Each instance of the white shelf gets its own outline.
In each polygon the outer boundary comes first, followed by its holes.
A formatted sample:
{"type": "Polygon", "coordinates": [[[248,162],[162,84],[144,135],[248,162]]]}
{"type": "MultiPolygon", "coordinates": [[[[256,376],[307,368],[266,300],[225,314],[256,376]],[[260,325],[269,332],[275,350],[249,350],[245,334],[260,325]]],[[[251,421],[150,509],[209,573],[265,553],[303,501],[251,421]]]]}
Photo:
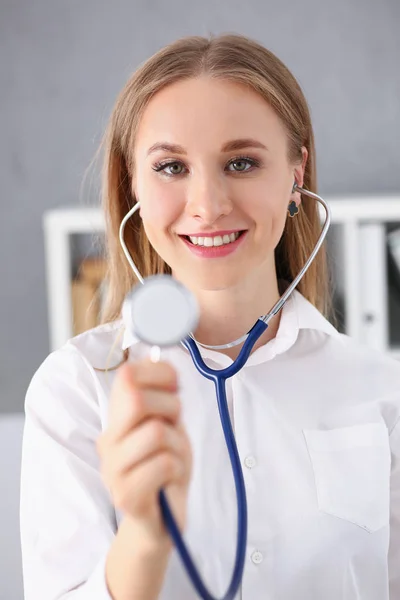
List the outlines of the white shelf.
{"type": "Polygon", "coordinates": [[[77,234],[103,232],[105,228],[105,221],[100,208],[60,208],[44,212],[43,222],[45,241],[46,271],[50,341],[50,349],[53,350],[59,347],[73,335],[72,324],[71,271],[71,236],[77,234]]]}
{"type": "MultiPolygon", "coordinates": [[[[367,221],[392,222],[400,221],[400,195],[393,195],[360,196],[362,195],[326,197],[332,211],[332,222],[341,223],[352,221],[356,222],[367,221]]],[[[322,206],[321,211],[324,213],[322,206]]]]}
{"type": "MultiPolygon", "coordinates": [[[[324,197],[330,206],[332,215],[332,225],[342,226],[342,268],[344,307],[346,318],[346,333],[354,338],[387,352],[400,359],[400,348],[388,349],[387,283],[384,277],[386,273],[386,255],[384,230],[378,224],[400,222],[400,195],[362,196],[324,197]]],[[[92,234],[104,232],[105,222],[101,209],[96,207],[69,207],[54,209],[46,212],[43,217],[45,243],[50,339],[51,350],[58,348],[72,336],[71,275],[71,236],[77,234],[92,234]]],[[[325,219],[325,211],[320,204],[321,221],[325,219]]]]}

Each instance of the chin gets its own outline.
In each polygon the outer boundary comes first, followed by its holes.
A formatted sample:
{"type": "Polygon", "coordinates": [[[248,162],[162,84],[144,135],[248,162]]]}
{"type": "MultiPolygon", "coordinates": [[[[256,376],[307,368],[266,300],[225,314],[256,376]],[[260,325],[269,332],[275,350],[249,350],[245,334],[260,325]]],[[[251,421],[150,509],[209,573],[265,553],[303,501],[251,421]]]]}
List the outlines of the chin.
{"type": "Polygon", "coordinates": [[[180,273],[175,276],[190,289],[193,291],[199,290],[210,291],[220,291],[235,287],[241,284],[241,276],[236,269],[230,275],[225,271],[223,276],[217,276],[209,272],[207,273],[201,273],[197,270],[196,274],[190,273],[180,273]]]}

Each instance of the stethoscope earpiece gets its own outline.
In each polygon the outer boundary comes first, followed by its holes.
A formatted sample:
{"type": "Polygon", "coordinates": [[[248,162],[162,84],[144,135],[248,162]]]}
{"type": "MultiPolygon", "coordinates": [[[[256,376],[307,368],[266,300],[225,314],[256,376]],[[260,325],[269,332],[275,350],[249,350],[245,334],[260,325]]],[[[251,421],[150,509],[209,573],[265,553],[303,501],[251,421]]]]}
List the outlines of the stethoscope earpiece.
{"type": "Polygon", "coordinates": [[[295,181],[292,188],[292,193],[294,193],[296,189],[297,188],[298,188],[297,182],[295,181]]]}

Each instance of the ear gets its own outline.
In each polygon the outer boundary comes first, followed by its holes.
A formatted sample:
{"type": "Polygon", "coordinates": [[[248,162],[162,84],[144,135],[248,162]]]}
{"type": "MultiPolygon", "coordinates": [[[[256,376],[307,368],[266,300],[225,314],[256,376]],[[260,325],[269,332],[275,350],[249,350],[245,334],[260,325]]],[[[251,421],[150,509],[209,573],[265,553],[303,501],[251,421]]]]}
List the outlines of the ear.
{"type": "MultiPolygon", "coordinates": [[[[135,204],[139,202],[139,201],[136,190],[136,184],[134,180],[132,178],[131,191],[132,197],[134,201],[135,204]]],[[[140,204],[138,212],[139,216],[141,216],[141,206],[140,204]]]]}
{"type": "MultiPolygon", "coordinates": [[[[303,187],[305,169],[308,157],[308,151],[304,145],[302,148],[302,162],[298,164],[294,167],[293,178],[296,182],[299,187],[303,187]]],[[[296,203],[300,204],[301,200],[301,194],[295,191],[293,195],[297,194],[297,201],[296,203]]]]}

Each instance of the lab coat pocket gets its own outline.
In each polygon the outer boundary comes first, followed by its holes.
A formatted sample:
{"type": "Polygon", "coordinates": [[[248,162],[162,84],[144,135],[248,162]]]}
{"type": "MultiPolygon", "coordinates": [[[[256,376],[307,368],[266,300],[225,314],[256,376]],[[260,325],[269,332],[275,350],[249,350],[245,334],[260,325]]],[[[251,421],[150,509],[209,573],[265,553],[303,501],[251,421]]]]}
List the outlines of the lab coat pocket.
{"type": "Polygon", "coordinates": [[[321,511],[351,522],[370,532],[374,532],[389,523],[390,507],[390,478],[391,458],[388,431],[384,423],[368,423],[328,430],[319,430],[303,429],[314,473],[318,507],[321,511]]]}

